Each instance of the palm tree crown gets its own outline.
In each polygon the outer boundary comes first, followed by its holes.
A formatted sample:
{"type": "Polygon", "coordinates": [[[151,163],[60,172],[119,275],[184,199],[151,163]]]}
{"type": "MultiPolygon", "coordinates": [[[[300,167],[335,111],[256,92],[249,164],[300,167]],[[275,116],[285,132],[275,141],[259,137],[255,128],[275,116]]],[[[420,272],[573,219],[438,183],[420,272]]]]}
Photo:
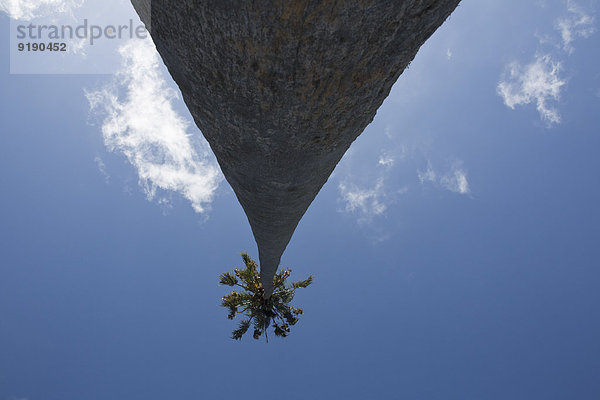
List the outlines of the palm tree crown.
{"type": "Polygon", "coordinates": [[[258,340],[263,334],[268,342],[267,330],[273,322],[275,336],[287,337],[290,331],[290,327],[298,322],[299,315],[303,314],[303,309],[290,306],[296,289],[306,287],[312,283],[313,279],[312,275],[303,281],[297,281],[288,286],[286,281],[292,272],[289,268],[276,273],[273,279],[274,293],[268,298],[264,297],[264,289],[261,283],[257,263],[245,253],[241,253],[246,268],[240,270],[236,268],[233,273],[227,272],[220,275],[220,284],[240,287],[242,291],[233,290],[230,294],[223,296],[221,306],[229,309],[228,319],[234,319],[239,313],[246,317],[240,322],[239,327],[232,332],[232,339],[240,340],[253,324],[254,329],[253,337],[258,340]]]}

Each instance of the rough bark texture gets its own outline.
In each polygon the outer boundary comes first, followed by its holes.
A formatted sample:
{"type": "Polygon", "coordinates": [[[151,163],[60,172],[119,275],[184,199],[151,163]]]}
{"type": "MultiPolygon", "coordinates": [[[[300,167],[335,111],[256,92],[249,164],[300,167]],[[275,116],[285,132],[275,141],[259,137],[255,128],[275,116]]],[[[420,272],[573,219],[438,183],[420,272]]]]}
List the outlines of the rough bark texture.
{"type": "Polygon", "coordinates": [[[272,278],[278,267],[282,255],[299,221],[348,148],[372,120],[392,86],[426,40],[448,17],[461,0],[244,0],[152,0],[132,0],[141,17],[151,28],[152,38],[168,69],[181,90],[185,101],[198,126],[214,151],[223,173],[235,192],[247,216],[258,246],[262,281],[268,296],[272,289],[272,278]]]}

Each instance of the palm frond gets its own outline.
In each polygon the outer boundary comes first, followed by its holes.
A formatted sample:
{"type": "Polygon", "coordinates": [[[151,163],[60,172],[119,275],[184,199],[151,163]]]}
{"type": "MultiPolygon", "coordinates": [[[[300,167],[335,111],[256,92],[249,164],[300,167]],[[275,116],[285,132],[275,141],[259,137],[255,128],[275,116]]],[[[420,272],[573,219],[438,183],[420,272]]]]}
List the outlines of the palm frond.
{"type": "Polygon", "coordinates": [[[220,284],[224,285],[233,286],[238,283],[238,279],[232,274],[229,272],[225,272],[219,276],[220,280],[220,284]]]}
{"type": "Polygon", "coordinates": [[[245,319],[240,322],[238,329],[234,330],[232,333],[232,338],[236,340],[241,340],[242,336],[247,332],[250,326],[250,319],[245,319]]]}
{"type": "Polygon", "coordinates": [[[305,288],[309,286],[313,281],[313,277],[311,274],[306,280],[302,281],[293,282],[291,286],[295,289],[300,288],[305,288]]]}

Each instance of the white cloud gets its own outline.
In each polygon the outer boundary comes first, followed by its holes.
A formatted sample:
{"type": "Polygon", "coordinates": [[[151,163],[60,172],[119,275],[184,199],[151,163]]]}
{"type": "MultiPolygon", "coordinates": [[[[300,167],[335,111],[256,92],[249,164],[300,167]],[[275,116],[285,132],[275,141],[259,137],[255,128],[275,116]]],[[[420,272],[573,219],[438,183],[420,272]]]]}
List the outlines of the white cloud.
{"type": "Polygon", "coordinates": [[[160,68],[160,60],[152,41],[135,39],[125,44],[119,49],[122,59],[122,66],[113,84],[96,91],[86,92],[91,109],[101,113],[104,117],[102,131],[105,144],[109,150],[124,154],[128,160],[137,170],[140,184],[150,199],[154,198],[158,189],[178,192],[190,201],[195,211],[203,213],[206,205],[210,204],[222,177],[216,162],[211,159],[207,145],[201,142],[200,151],[188,131],[189,123],[174,110],[173,103],[178,97],[177,91],[169,87],[160,68]]]}
{"type": "Polygon", "coordinates": [[[341,195],[341,199],[345,204],[345,211],[359,215],[359,222],[364,222],[372,219],[372,217],[383,214],[387,208],[384,202],[385,195],[383,178],[379,178],[373,188],[360,188],[354,184],[345,182],[340,183],[338,187],[341,195]]]}
{"type": "Polygon", "coordinates": [[[561,69],[561,63],[555,60],[549,55],[536,55],[534,61],[524,66],[517,62],[509,64],[503,78],[497,86],[497,92],[503,99],[505,104],[512,109],[519,105],[526,105],[534,102],[542,119],[550,124],[560,123],[560,115],[558,111],[551,103],[558,101],[560,98],[561,91],[566,82],[560,75],[561,69]]]}
{"type": "Polygon", "coordinates": [[[574,51],[573,42],[578,38],[587,38],[595,32],[594,17],[573,1],[567,0],[567,13],[555,21],[554,27],[560,34],[559,41],[547,34],[541,35],[536,33],[540,46],[546,47],[548,52],[544,54],[537,54],[532,61],[523,67],[518,61],[507,65],[504,75],[497,87],[497,93],[504,99],[504,103],[513,110],[518,105],[535,104],[542,120],[549,125],[560,123],[561,119],[558,109],[552,104],[560,99],[562,89],[566,84],[566,80],[561,76],[563,61],[574,51]]]}
{"type": "MultiPolygon", "coordinates": [[[[351,157],[346,157],[336,169],[337,173],[336,179],[338,183],[338,203],[342,205],[337,211],[351,215],[361,227],[371,232],[367,234],[374,243],[386,240],[389,236],[381,224],[376,223],[377,217],[385,215],[390,205],[396,202],[398,198],[408,192],[408,187],[397,185],[397,179],[391,180],[395,165],[402,162],[407,156],[408,151],[406,145],[396,146],[387,145],[379,150],[379,155],[371,154],[377,160],[376,164],[353,163],[351,157]]],[[[385,136],[383,140],[387,141],[390,137],[390,126],[383,130],[385,136]]],[[[364,151],[354,147],[348,152],[364,151]]]]}
{"type": "Polygon", "coordinates": [[[385,136],[389,139],[393,139],[393,137],[391,133],[391,128],[390,126],[386,126],[384,130],[384,132],[385,136]]]}
{"type": "Polygon", "coordinates": [[[469,184],[467,178],[466,172],[462,168],[456,167],[450,173],[445,175],[440,178],[440,184],[447,189],[453,192],[463,194],[469,194],[470,192],[469,184]]]}
{"type": "Polygon", "coordinates": [[[87,41],[88,40],[84,38],[82,39],[78,39],[72,38],[74,39],[67,39],[67,50],[69,53],[78,54],[82,56],[84,59],[87,55],[86,51],[88,46],[87,41]]]}
{"type": "Polygon", "coordinates": [[[102,159],[98,156],[97,155],[94,159],[94,161],[95,161],[99,171],[104,178],[105,182],[108,184],[110,180],[110,176],[107,172],[106,170],[106,166],[102,159]]]}
{"type": "Polygon", "coordinates": [[[568,1],[568,15],[557,20],[554,27],[561,33],[562,47],[567,53],[572,53],[574,50],[572,44],[578,37],[587,38],[595,32],[594,21],[594,17],[589,14],[581,7],[572,1],[568,1]]]}
{"type": "Polygon", "coordinates": [[[382,154],[379,159],[378,164],[385,167],[389,167],[393,166],[395,162],[394,158],[388,155],[384,154],[382,154]]]}
{"type": "Polygon", "coordinates": [[[418,177],[419,179],[422,184],[426,182],[435,182],[437,177],[436,173],[433,169],[431,162],[428,162],[427,170],[423,171],[417,171],[418,177]]]}
{"type": "Polygon", "coordinates": [[[70,13],[75,9],[81,7],[84,0],[0,0],[0,10],[8,14],[12,19],[29,21],[30,20],[41,17],[53,16],[57,14],[70,13]]]}
{"type": "Polygon", "coordinates": [[[427,168],[425,171],[417,171],[418,177],[422,185],[428,182],[442,187],[453,192],[463,194],[469,194],[470,190],[466,171],[462,168],[462,164],[460,161],[456,162],[448,172],[440,176],[434,169],[430,161],[429,160],[427,168]]]}

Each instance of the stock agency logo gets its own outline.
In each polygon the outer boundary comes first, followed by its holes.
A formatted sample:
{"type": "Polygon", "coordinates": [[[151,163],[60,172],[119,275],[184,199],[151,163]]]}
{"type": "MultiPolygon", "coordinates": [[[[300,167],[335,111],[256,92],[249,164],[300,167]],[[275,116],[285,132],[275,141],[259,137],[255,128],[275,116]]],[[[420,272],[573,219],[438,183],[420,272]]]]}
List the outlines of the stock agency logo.
{"type": "Polygon", "coordinates": [[[132,40],[149,40],[149,33],[139,18],[129,0],[82,0],[70,3],[69,7],[57,0],[53,9],[46,6],[31,10],[27,15],[15,13],[11,16],[11,28],[10,71],[14,74],[110,74],[117,71],[121,63],[121,50],[132,40]]]}
{"type": "Polygon", "coordinates": [[[44,42],[72,40],[77,39],[84,40],[91,46],[100,39],[105,39],[110,40],[128,38],[146,39],[148,34],[146,27],[140,24],[134,27],[134,22],[131,18],[127,24],[121,25],[110,25],[102,26],[89,24],[86,17],[81,25],[76,26],[68,25],[38,25],[31,23],[27,25],[16,25],[17,40],[34,41],[44,44],[44,42]]]}

